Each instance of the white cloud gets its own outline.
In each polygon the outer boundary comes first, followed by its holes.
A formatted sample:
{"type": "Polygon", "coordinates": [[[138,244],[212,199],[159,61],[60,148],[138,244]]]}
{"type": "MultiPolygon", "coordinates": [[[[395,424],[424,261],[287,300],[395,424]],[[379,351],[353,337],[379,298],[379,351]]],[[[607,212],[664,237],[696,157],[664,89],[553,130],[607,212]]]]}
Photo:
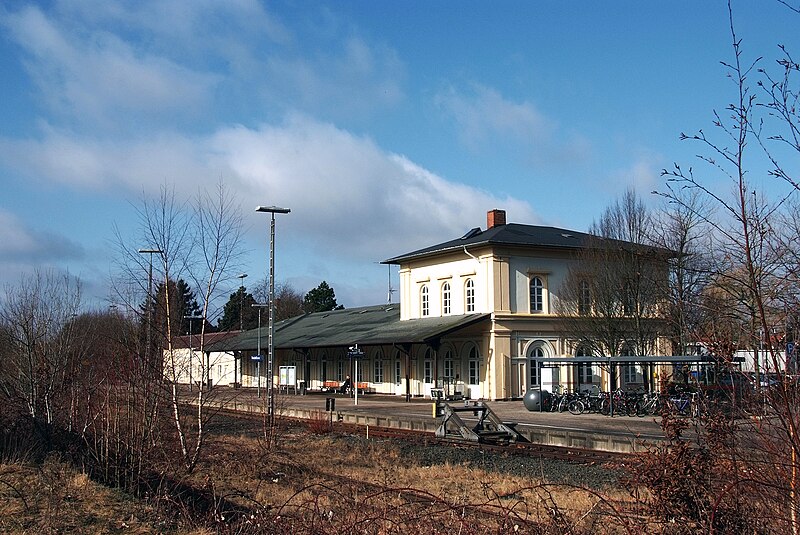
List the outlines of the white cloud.
{"type": "Polygon", "coordinates": [[[266,64],[267,78],[272,92],[267,98],[278,101],[292,102],[292,106],[323,113],[328,116],[341,118],[367,113],[394,105],[404,99],[403,82],[406,73],[403,64],[392,49],[353,36],[321,45],[313,53],[300,55],[289,53],[271,55],[266,64]]]}
{"type": "Polygon", "coordinates": [[[69,131],[44,125],[41,139],[0,139],[0,162],[28,179],[66,185],[93,191],[111,191],[120,189],[137,192],[155,192],[162,183],[173,182],[179,188],[194,192],[192,185],[195,181],[204,182],[207,177],[214,175],[214,170],[207,167],[208,154],[204,151],[203,141],[171,133],[156,134],[146,139],[102,139],[78,135],[69,131]]]}
{"type": "Polygon", "coordinates": [[[62,235],[36,230],[26,225],[15,215],[7,211],[0,209],[0,257],[3,265],[26,263],[37,263],[47,261],[80,259],[84,256],[83,248],[62,235]]]}
{"type": "Polygon", "coordinates": [[[14,11],[0,12],[0,26],[23,51],[24,64],[49,112],[71,126],[82,125],[84,131],[133,131],[171,120],[196,129],[229,108],[261,112],[265,106],[282,110],[299,108],[329,117],[341,118],[364,115],[394,105],[403,98],[404,67],[394,50],[384,44],[366,41],[351,28],[337,28],[329,34],[314,32],[314,23],[302,28],[304,33],[297,35],[255,0],[228,2],[201,1],[188,3],[175,0],[123,4],[93,0],[57,3],[51,10],[30,6],[14,11]]]}
{"type": "Polygon", "coordinates": [[[119,126],[114,122],[129,114],[156,116],[165,113],[186,112],[208,102],[211,91],[219,78],[214,74],[199,72],[159,55],[153,55],[136,48],[118,36],[97,28],[70,30],[63,21],[54,19],[35,7],[29,7],[7,15],[3,22],[12,39],[26,52],[25,64],[51,110],[60,115],[99,127],[119,126]]]}
{"type": "Polygon", "coordinates": [[[530,102],[515,103],[506,99],[494,89],[477,84],[472,84],[470,93],[459,92],[453,86],[439,93],[436,98],[436,102],[442,110],[454,120],[459,129],[459,135],[464,143],[473,148],[478,148],[489,139],[497,136],[520,140],[526,144],[549,137],[555,126],[530,102]]]}
{"type": "Polygon", "coordinates": [[[434,99],[435,105],[454,123],[460,142],[473,152],[488,152],[496,155],[508,152],[516,159],[536,167],[544,165],[563,167],[582,163],[591,157],[592,147],[584,136],[564,133],[557,122],[539,109],[534,103],[528,101],[516,102],[510,100],[493,88],[474,83],[461,90],[451,86],[437,93],[434,99]]]}
{"type": "Polygon", "coordinates": [[[636,159],[628,168],[617,171],[613,173],[611,180],[621,192],[631,187],[641,195],[643,199],[647,199],[652,191],[658,189],[662,184],[660,174],[660,170],[664,167],[663,162],[663,158],[655,154],[645,153],[647,154],[640,154],[636,159]]]}
{"type": "Polygon", "coordinates": [[[37,179],[92,190],[112,191],[135,198],[143,191],[155,194],[163,183],[173,184],[187,199],[195,194],[198,187],[213,186],[221,177],[244,202],[243,208],[249,213],[257,204],[278,204],[292,208],[291,225],[287,225],[294,238],[309,242],[320,255],[377,260],[461,235],[468,228],[484,225],[486,210],[505,207],[511,221],[532,223],[537,219],[527,202],[508,197],[500,198],[490,193],[440,177],[404,157],[381,149],[369,138],[356,136],[331,124],[294,114],[281,125],[263,125],[255,129],[242,126],[226,127],[207,137],[193,138],[167,133],[150,139],[116,141],[81,138],[48,127],[41,140],[0,140],[0,160],[17,172],[37,179]]]}
{"type": "Polygon", "coordinates": [[[223,159],[243,184],[249,198],[262,199],[266,203],[292,207],[291,223],[283,224],[295,235],[310,240],[322,254],[376,260],[458,236],[471,227],[484,225],[486,211],[493,208],[506,208],[512,221],[533,222],[535,216],[526,202],[510,198],[498,198],[486,192],[442,178],[399,155],[384,151],[367,138],[357,137],[330,124],[317,122],[304,117],[294,116],[281,126],[263,126],[259,129],[233,128],[218,132],[213,142],[216,154],[223,159]]]}

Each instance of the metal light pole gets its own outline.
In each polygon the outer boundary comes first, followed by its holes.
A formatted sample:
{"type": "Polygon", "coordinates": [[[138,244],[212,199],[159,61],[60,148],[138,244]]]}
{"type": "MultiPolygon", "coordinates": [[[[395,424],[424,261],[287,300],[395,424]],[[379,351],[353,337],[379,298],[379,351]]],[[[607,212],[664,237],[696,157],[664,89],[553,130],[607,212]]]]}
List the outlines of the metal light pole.
{"type": "Polygon", "coordinates": [[[258,357],[257,364],[257,397],[260,398],[261,396],[261,387],[260,366],[262,358],[261,351],[261,309],[270,305],[268,304],[263,304],[255,303],[250,306],[258,308],[258,319],[257,352],[258,357]]]}
{"type": "Polygon", "coordinates": [[[240,286],[239,290],[240,296],[240,331],[243,331],[243,304],[244,294],[245,290],[243,284],[243,280],[248,276],[245,272],[237,276],[240,280],[240,286]]]}
{"type": "Polygon", "coordinates": [[[274,352],[274,247],[275,225],[275,213],[285,214],[290,213],[291,209],[274,206],[257,206],[256,212],[266,212],[271,214],[270,234],[269,275],[269,323],[268,346],[268,371],[269,381],[268,404],[268,419],[271,427],[274,417],[274,379],[273,374],[274,352]]]}
{"type": "Polygon", "coordinates": [[[189,347],[190,351],[189,358],[189,376],[190,390],[194,389],[193,388],[193,378],[192,374],[193,370],[193,332],[192,323],[194,319],[202,319],[202,316],[191,315],[187,316],[182,317],[189,320],[189,347]]]}
{"type": "MultiPolygon", "coordinates": [[[[243,305],[244,291],[243,280],[248,276],[245,272],[237,276],[240,280],[240,286],[239,290],[240,298],[240,332],[244,331],[243,330],[243,305]]],[[[234,359],[234,383],[236,383],[236,359],[234,359]]]]}
{"type": "Polygon", "coordinates": [[[152,313],[152,268],[153,270],[152,257],[153,254],[163,254],[162,250],[153,248],[149,249],[138,249],[139,254],[149,254],[148,290],[147,297],[147,318],[146,341],[146,347],[145,352],[147,364],[149,366],[149,354],[151,350],[152,313]]]}

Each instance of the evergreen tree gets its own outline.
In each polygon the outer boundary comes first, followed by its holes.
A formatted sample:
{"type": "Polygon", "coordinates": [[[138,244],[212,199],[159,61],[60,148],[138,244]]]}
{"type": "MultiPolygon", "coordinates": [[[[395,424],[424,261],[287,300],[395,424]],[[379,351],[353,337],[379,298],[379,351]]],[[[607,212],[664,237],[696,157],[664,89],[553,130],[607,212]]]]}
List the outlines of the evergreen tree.
{"type": "Polygon", "coordinates": [[[201,316],[202,310],[197,301],[195,293],[183,279],[179,279],[176,286],[176,290],[178,294],[178,304],[179,308],[178,312],[181,318],[181,322],[180,335],[195,334],[199,334],[202,329],[202,322],[196,319],[191,321],[186,316],[201,316]],[[190,334],[190,325],[192,331],[190,334]]]}
{"type": "Polygon", "coordinates": [[[327,281],[322,281],[318,287],[311,290],[305,295],[303,302],[303,308],[306,313],[322,312],[327,311],[343,309],[345,307],[337,304],[334,289],[328,285],[327,281]]]}
{"type": "Polygon", "coordinates": [[[252,306],[256,301],[252,294],[246,291],[245,286],[240,286],[238,290],[230,295],[230,297],[223,310],[223,314],[218,323],[218,330],[222,331],[235,330],[241,329],[246,330],[257,328],[258,324],[258,312],[256,308],[252,306]]]}

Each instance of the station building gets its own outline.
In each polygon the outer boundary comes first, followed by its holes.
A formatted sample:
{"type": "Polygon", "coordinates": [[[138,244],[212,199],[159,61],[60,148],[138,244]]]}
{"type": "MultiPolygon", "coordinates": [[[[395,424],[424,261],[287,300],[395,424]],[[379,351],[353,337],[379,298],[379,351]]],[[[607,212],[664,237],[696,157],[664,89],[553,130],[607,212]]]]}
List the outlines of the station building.
{"type": "MultiPolygon", "coordinates": [[[[631,355],[610,360],[580,345],[563,316],[572,274],[587,260],[583,253],[598,237],[554,227],[507,223],[504,210],[488,211],[486,229],[474,228],[463,236],[385,260],[385,264],[400,266],[400,303],[308,314],[275,323],[273,373],[275,385],[287,390],[323,390],[333,388],[350,376],[360,391],[411,397],[428,397],[441,394],[472,399],[496,400],[522,397],[529,388],[584,390],[594,387],[605,390],[613,385],[631,389],[651,389],[658,376],[659,355],[668,355],[669,347],[662,326],[651,332],[653,351],[644,356],[631,355]]],[[[238,359],[242,386],[267,385],[266,364],[253,359],[259,346],[266,356],[267,326],[222,341],[212,350],[228,352],[238,359]]],[[[667,266],[663,256],[653,255],[661,264],[658,268],[666,278],[667,266]]],[[[594,321],[590,310],[583,321],[594,321]]],[[[642,246],[616,241],[621,246],[642,246]]]]}

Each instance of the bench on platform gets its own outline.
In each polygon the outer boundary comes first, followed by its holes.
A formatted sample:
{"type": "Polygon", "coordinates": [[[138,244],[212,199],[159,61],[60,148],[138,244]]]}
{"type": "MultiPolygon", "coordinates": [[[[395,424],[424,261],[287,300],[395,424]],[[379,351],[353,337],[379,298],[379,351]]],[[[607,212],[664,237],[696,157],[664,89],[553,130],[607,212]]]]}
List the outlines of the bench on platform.
{"type": "Polygon", "coordinates": [[[328,391],[334,391],[339,389],[341,385],[338,381],[324,381],[323,386],[323,390],[328,391]]]}
{"type": "Polygon", "coordinates": [[[375,392],[374,388],[370,387],[368,382],[358,382],[357,385],[359,393],[365,394],[366,393],[373,393],[375,392]]]}
{"type": "MultiPolygon", "coordinates": [[[[320,391],[333,393],[338,392],[341,387],[341,383],[337,381],[324,381],[320,391]]],[[[370,387],[368,382],[358,382],[357,386],[359,394],[374,393],[375,389],[372,387],[370,387]]]]}

